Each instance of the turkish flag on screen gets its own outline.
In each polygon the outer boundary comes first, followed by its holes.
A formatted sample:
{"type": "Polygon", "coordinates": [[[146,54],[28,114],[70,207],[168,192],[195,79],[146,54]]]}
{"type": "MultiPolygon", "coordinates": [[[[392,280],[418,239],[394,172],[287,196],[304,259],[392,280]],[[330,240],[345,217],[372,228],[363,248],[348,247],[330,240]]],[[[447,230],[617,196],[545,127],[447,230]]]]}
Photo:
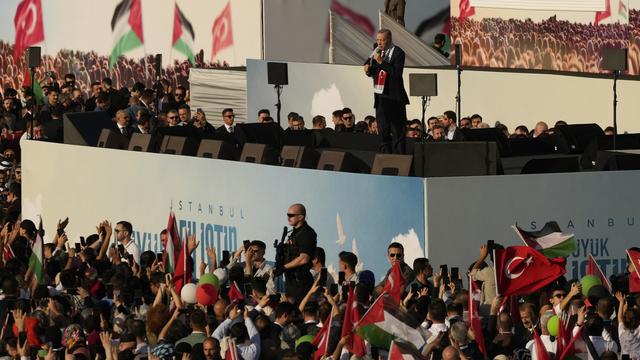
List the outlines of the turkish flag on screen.
{"type": "Polygon", "coordinates": [[[232,17],[231,12],[231,6],[229,2],[218,17],[214,20],[212,31],[212,44],[211,61],[215,61],[217,55],[222,50],[233,45],[232,17]]]}
{"type": "Polygon", "coordinates": [[[44,41],[44,36],[42,16],[42,8],[40,0],[22,0],[17,8],[14,19],[15,31],[16,35],[15,39],[14,54],[14,59],[16,63],[26,48],[40,42],[44,41]]]}
{"type": "Polygon", "coordinates": [[[498,293],[503,296],[507,296],[531,293],[547,285],[565,273],[566,260],[563,258],[547,259],[543,254],[530,247],[524,246],[516,246],[495,250],[495,264],[496,278],[498,293]]]}

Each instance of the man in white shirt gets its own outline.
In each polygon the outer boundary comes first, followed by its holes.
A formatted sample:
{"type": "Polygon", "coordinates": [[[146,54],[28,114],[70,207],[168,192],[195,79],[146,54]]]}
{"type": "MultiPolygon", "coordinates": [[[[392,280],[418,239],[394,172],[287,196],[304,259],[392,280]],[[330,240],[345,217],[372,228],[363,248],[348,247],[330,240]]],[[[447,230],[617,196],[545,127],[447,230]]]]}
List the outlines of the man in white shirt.
{"type": "Polygon", "coordinates": [[[132,232],[132,226],[130,222],[125,221],[121,221],[117,223],[115,230],[116,236],[117,241],[124,246],[125,253],[132,255],[135,262],[139,264],[140,260],[140,256],[141,252],[139,247],[131,238],[132,232]]]}
{"type": "MultiPolygon", "coordinates": [[[[552,341],[547,326],[549,319],[555,315],[552,311],[547,311],[540,317],[541,327],[540,326],[541,333],[540,338],[546,350],[550,355],[553,358],[556,353],[557,349],[557,341],[552,341]]],[[[531,359],[538,359],[537,350],[535,344],[535,340],[530,340],[526,345],[527,350],[531,351],[531,359]]]]}

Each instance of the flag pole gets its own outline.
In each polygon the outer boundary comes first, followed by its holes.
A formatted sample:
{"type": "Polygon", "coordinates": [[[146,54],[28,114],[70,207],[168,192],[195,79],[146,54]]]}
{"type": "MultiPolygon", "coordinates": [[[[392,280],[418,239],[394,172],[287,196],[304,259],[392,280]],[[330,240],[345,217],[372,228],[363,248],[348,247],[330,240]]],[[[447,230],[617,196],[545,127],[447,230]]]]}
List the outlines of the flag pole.
{"type": "Polygon", "coordinates": [[[496,295],[499,296],[500,294],[499,288],[498,286],[497,275],[496,262],[495,264],[496,258],[496,253],[495,249],[492,249],[493,253],[494,264],[493,265],[494,279],[496,286],[496,295]]]}
{"type": "Polygon", "coordinates": [[[515,231],[521,241],[522,240],[524,242],[525,246],[529,246],[529,245],[522,236],[522,235],[518,229],[516,225],[512,225],[511,228],[515,231]]]}

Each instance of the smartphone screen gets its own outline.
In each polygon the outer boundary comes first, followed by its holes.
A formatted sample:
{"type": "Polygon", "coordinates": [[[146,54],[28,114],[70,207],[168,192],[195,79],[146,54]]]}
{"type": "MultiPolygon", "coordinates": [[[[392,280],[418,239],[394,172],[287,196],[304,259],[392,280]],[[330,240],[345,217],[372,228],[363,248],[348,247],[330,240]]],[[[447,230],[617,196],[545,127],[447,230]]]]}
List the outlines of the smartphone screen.
{"type": "Polygon", "coordinates": [[[250,283],[245,283],[244,286],[244,293],[246,296],[250,296],[252,293],[252,287],[250,283]]]}
{"type": "Polygon", "coordinates": [[[340,271],[338,274],[339,280],[338,279],[339,284],[343,284],[345,280],[345,272],[340,271]]]}
{"type": "Polygon", "coordinates": [[[419,284],[415,284],[415,283],[411,285],[411,292],[415,294],[416,293],[420,290],[420,288],[419,284]]]}
{"type": "Polygon", "coordinates": [[[339,291],[338,284],[334,284],[336,283],[332,284],[331,284],[329,289],[330,293],[332,296],[336,296],[337,295],[339,291]]]}
{"type": "Polygon", "coordinates": [[[250,242],[251,244],[250,240],[245,240],[244,239],[243,244],[245,251],[248,250],[249,246],[250,248],[250,242]]]}
{"type": "Polygon", "coordinates": [[[322,287],[326,286],[328,273],[326,268],[322,268],[320,273],[319,286],[323,286],[322,287]]]}
{"type": "Polygon", "coordinates": [[[157,253],[156,256],[157,261],[159,262],[163,261],[163,253],[157,253]]]}
{"type": "Polygon", "coordinates": [[[123,256],[125,251],[123,245],[119,244],[118,247],[118,253],[121,255],[119,256],[123,256]]]}
{"type": "Polygon", "coordinates": [[[452,267],[451,270],[451,278],[454,280],[458,280],[459,278],[459,268],[457,267],[452,267]]]}
{"type": "Polygon", "coordinates": [[[448,284],[449,280],[448,271],[448,266],[446,265],[441,265],[440,267],[442,279],[443,279],[445,284],[448,284]]]}
{"type": "Polygon", "coordinates": [[[81,250],[81,244],[79,243],[75,243],[75,249],[76,253],[79,253],[81,250]]]}

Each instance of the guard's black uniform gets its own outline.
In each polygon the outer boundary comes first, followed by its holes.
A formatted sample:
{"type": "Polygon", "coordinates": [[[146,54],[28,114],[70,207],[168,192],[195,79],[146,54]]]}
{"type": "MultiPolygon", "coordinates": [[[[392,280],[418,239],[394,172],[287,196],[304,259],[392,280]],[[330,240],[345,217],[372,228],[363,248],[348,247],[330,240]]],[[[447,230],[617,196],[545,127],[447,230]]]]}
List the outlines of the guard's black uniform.
{"type": "MultiPolygon", "coordinates": [[[[311,259],[307,264],[291,269],[285,270],[285,288],[287,295],[293,297],[298,305],[305,296],[313,285],[313,278],[310,272],[312,265],[311,259]]],[[[312,260],[315,256],[315,252],[317,243],[317,233],[305,221],[304,225],[299,228],[294,229],[288,240],[290,250],[288,262],[292,261],[302,253],[307,254],[312,260]]]]}

